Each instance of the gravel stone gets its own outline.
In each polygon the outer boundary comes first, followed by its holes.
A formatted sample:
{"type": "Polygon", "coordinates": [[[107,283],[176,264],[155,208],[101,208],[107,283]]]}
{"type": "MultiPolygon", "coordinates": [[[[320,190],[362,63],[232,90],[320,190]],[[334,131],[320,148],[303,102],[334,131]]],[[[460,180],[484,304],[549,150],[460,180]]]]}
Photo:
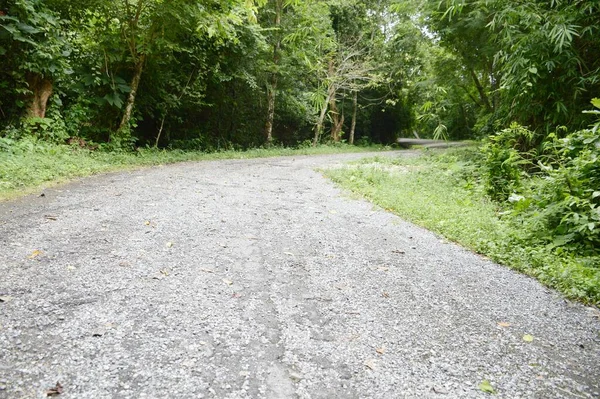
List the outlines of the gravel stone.
{"type": "MultiPolygon", "coordinates": [[[[600,320],[598,310],[568,301],[530,278],[496,264],[336,188],[315,169],[335,166],[368,154],[336,155],[186,163],[92,177],[14,201],[0,204],[0,295],[11,300],[0,302],[0,398],[42,398],[59,382],[63,388],[62,398],[488,398],[477,386],[487,379],[500,398],[600,398],[600,320]],[[533,335],[533,342],[522,341],[525,334],[533,335]]],[[[416,156],[413,151],[376,154],[393,157],[416,156]]]]}

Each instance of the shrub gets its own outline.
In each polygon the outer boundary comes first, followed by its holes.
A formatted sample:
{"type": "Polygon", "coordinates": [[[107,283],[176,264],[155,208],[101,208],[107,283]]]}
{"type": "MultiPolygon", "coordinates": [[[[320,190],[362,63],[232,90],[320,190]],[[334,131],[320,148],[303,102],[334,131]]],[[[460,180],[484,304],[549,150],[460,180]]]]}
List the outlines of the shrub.
{"type": "Polygon", "coordinates": [[[506,201],[514,193],[520,191],[522,178],[527,176],[526,170],[526,166],[531,164],[532,154],[530,150],[531,144],[533,140],[533,133],[526,128],[521,126],[514,122],[510,127],[501,131],[495,135],[491,136],[483,146],[482,151],[485,157],[483,164],[483,174],[486,191],[491,198],[497,201],[506,201]]]}

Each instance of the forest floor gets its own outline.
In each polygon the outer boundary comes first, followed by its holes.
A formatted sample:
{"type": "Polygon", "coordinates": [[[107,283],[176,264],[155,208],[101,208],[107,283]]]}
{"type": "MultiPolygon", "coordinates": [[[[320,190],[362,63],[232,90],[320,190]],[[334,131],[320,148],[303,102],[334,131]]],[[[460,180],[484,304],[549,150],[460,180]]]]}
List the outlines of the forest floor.
{"type": "MultiPolygon", "coordinates": [[[[530,278],[481,257],[338,189],[314,169],[332,167],[370,154],[341,154],[262,159],[206,161],[108,174],[45,190],[43,196],[29,196],[0,206],[0,398],[37,398],[59,394],[59,398],[404,398],[477,398],[495,393],[498,398],[596,398],[600,396],[600,319],[598,310],[569,301],[530,278]]],[[[386,157],[418,156],[414,151],[378,153],[386,157]]]]}

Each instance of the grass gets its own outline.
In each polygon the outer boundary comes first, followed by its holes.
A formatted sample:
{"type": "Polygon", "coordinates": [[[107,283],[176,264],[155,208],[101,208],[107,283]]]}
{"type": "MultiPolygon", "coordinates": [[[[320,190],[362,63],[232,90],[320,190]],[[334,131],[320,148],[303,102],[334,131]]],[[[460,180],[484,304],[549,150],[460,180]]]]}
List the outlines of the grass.
{"type": "Polygon", "coordinates": [[[600,257],[581,257],[558,253],[525,239],[520,227],[493,202],[487,198],[481,185],[474,177],[473,164],[464,157],[470,150],[449,150],[445,151],[434,151],[422,157],[393,159],[378,157],[359,161],[341,168],[325,170],[325,175],[346,188],[397,214],[405,219],[429,229],[449,239],[514,269],[532,276],[546,285],[562,292],[566,296],[589,304],[600,305],[600,257]]]}
{"type": "Polygon", "coordinates": [[[12,199],[35,192],[46,186],[55,185],[77,178],[101,173],[188,161],[198,161],[224,159],[244,159],[266,157],[327,154],[384,150],[384,147],[360,147],[344,145],[308,147],[295,149],[279,147],[264,149],[260,148],[246,151],[226,151],[210,153],[192,151],[143,149],[133,152],[118,152],[92,151],[64,145],[54,145],[41,142],[30,142],[24,141],[11,143],[11,146],[0,147],[0,200],[12,199]]]}

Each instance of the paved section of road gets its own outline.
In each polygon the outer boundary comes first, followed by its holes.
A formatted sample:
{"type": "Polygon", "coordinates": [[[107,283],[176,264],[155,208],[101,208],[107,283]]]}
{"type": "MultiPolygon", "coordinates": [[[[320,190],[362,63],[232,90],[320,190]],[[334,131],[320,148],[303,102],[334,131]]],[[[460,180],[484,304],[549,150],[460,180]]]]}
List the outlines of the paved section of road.
{"type": "MultiPolygon", "coordinates": [[[[569,302],[529,278],[506,269],[343,192],[314,170],[364,155],[344,155],[189,163],[95,177],[47,191],[44,197],[30,197],[0,205],[0,398],[44,398],[60,382],[63,398],[472,398],[490,396],[478,387],[486,379],[500,398],[600,398],[600,312],[569,302]]],[[[384,156],[411,156],[409,151],[384,156]]]]}

